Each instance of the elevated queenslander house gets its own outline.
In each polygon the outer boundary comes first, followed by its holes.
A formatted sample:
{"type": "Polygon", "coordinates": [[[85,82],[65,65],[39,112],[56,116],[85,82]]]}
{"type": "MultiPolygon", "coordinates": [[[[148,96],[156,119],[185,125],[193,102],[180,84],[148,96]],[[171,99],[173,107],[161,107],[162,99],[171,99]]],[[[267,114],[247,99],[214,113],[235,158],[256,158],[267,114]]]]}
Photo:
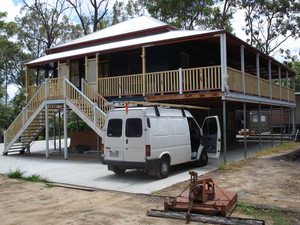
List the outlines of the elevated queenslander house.
{"type": "MultiPolygon", "coordinates": [[[[290,84],[294,84],[295,73],[279,62],[268,56],[224,30],[201,31],[197,30],[181,30],[148,16],[142,16],[118,24],[50,49],[47,55],[27,63],[26,68],[26,89],[28,102],[22,111],[5,133],[5,154],[15,151],[24,151],[42,130],[46,130],[46,157],[49,157],[49,132],[48,121],[62,109],[66,115],[67,108],[73,110],[101,137],[103,136],[103,124],[108,109],[104,104],[110,101],[135,100],[185,104],[210,107],[210,111],[191,111],[200,124],[205,116],[218,114],[221,120],[223,135],[223,149],[225,154],[227,143],[233,141],[238,129],[246,128],[247,121],[246,110],[276,109],[289,110],[294,119],[295,98],[294,89],[289,88],[290,84]],[[35,86],[30,83],[32,74],[42,70],[47,70],[44,84],[40,86],[35,86]],[[239,127],[236,114],[243,109],[243,127],[239,127]],[[282,80],[287,81],[284,86],[282,80]]],[[[68,157],[67,147],[65,142],[64,158],[68,157]]],[[[67,117],[64,117],[64,129],[66,134],[67,117]]],[[[244,151],[246,157],[247,145],[244,151]]]]}

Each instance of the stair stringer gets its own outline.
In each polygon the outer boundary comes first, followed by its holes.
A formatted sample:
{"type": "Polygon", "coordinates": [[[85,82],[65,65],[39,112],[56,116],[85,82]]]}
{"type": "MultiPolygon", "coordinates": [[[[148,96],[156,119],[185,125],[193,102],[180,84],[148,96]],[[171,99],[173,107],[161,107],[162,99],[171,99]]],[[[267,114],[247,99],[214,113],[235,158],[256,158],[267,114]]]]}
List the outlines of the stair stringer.
{"type": "Polygon", "coordinates": [[[3,154],[7,154],[9,150],[12,146],[21,136],[25,130],[29,127],[31,123],[36,117],[42,111],[46,104],[46,103],[47,102],[43,101],[31,116],[24,124],[17,134],[14,137],[4,148],[3,154]]]}

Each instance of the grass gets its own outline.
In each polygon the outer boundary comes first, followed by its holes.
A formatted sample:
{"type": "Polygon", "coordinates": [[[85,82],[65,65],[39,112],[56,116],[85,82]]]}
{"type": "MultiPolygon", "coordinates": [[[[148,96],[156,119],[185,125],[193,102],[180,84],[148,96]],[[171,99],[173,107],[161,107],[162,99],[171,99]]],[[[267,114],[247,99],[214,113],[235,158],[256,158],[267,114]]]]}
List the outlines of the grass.
{"type": "Polygon", "coordinates": [[[17,179],[21,179],[23,176],[24,172],[23,172],[19,169],[14,170],[16,171],[11,171],[11,169],[7,175],[9,178],[17,179]]]}
{"type": "Polygon", "coordinates": [[[223,164],[219,165],[219,169],[222,170],[229,170],[240,171],[241,169],[242,168],[238,168],[238,163],[236,162],[232,162],[234,163],[227,164],[223,164]]]}
{"type": "MultiPolygon", "coordinates": [[[[298,144],[294,142],[289,142],[278,146],[270,148],[268,148],[258,152],[254,155],[248,158],[249,159],[254,159],[270,155],[278,153],[287,151],[292,149],[296,146],[298,146],[298,144]]],[[[223,164],[219,165],[219,169],[222,170],[229,170],[238,171],[242,169],[240,167],[239,169],[240,162],[242,162],[248,159],[245,159],[239,162],[234,162],[227,164],[223,164]]]]}
{"type": "Polygon", "coordinates": [[[282,152],[293,149],[294,147],[298,145],[297,143],[293,142],[288,142],[281,145],[270,148],[265,149],[256,153],[254,156],[250,157],[251,158],[258,158],[282,152]]]}
{"type": "Polygon", "coordinates": [[[40,182],[44,183],[48,181],[47,180],[43,178],[39,175],[38,174],[34,174],[30,176],[24,176],[24,172],[19,169],[14,170],[16,171],[11,171],[11,169],[7,175],[9,178],[18,179],[23,181],[32,182],[40,182]]]}
{"type": "Polygon", "coordinates": [[[249,204],[243,203],[239,203],[237,207],[238,210],[257,219],[271,220],[273,223],[271,224],[278,225],[290,225],[294,224],[293,218],[296,216],[299,217],[299,215],[294,215],[297,213],[288,212],[284,212],[280,210],[274,209],[276,208],[265,209],[261,209],[249,204]]]}

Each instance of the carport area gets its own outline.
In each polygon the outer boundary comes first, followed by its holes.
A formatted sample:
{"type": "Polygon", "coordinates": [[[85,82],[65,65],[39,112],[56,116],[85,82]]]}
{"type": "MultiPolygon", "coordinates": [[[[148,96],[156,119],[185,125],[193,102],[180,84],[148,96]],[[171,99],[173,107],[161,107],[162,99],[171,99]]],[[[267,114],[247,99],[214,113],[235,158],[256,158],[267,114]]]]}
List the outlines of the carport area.
{"type": "MultiPolygon", "coordinates": [[[[143,193],[147,194],[167,187],[179,182],[189,179],[188,170],[195,170],[199,175],[207,173],[218,168],[223,162],[223,157],[222,152],[219,160],[213,159],[209,159],[208,165],[204,167],[196,167],[192,164],[185,164],[171,167],[171,172],[168,178],[160,180],[155,177],[150,176],[140,171],[134,170],[129,170],[123,175],[116,175],[112,172],[107,170],[106,166],[101,164],[97,157],[97,152],[91,152],[84,154],[69,154],[69,160],[64,160],[63,156],[57,150],[53,150],[53,146],[50,146],[50,158],[46,160],[44,147],[46,141],[36,141],[31,148],[31,153],[22,155],[18,154],[14,155],[4,156],[1,153],[0,160],[0,173],[6,174],[10,171],[14,171],[19,169],[25,173],[25,177],[33,174],[37,174],[51,182],[55,182],[60,183],[76,185],[116,191],[135,193],[143,193]]],[[[227,151],[227,162],[242,160],[244,156],[243,148],[245,144],[241,141],[228,146],[227,151]]],[[[259,141],[248,141],[247,146],[247,156],[253,155],[259,148],[259,141]]],[[[270,147],[271,141],[262,141],[262,149],[270,147]]],[[[281,141],[274,141],[273,145],[279,145],[281,141]]],[[[0,151],[3,151],[3,144],[0,144],[0,151]]]]}

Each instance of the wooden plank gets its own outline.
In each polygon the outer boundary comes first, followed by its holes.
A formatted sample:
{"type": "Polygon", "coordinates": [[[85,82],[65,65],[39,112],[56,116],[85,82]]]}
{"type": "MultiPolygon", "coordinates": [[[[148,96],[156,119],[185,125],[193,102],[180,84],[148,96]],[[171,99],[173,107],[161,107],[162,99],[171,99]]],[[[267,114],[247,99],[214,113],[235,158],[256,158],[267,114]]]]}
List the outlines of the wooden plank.
{"type": "MultiPolygon", "coordinates": [[[[254,219],[243,218],[231,217],[227,217],[213,216],[198,214],[191,213],[190,216],[190,221],[218,224],[231,225],[241,225],[239,224],[248,225],[263,225],[266,223],[262,220],[254,219]]],[[[184,212],[167,211],[150,209],[152,210],[147,210],[147,216],[157,217],[170,218],[175,219],[186,220],[186,213],[184,212]]]]}
{"type": "Polygon", "coordinates": [[[146,95],[145,100],[150,101],[158,101],[175,100],[191,99],[208,98],[220,98],[220,101],[223,94],[223,92],[218,92],[207,92],[195,93],[179,94],[160,96],[147,96],[146,95]]]}

